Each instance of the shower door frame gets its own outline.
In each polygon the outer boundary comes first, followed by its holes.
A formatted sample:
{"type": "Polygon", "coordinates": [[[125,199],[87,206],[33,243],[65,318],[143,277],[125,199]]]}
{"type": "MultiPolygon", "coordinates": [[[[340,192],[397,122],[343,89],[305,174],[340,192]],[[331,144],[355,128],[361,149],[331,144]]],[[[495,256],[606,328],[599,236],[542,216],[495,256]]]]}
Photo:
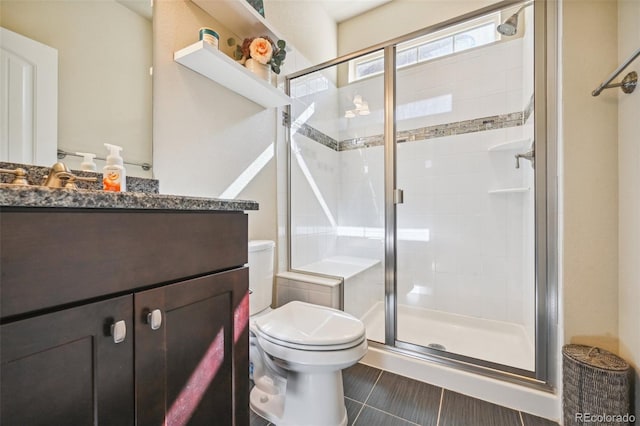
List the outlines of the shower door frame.
{"type": "MultiPolygon", "coordinates": [[[[557,152],[556,148],[557,128],[556,112],[557,108],[557,10],[546,0],[533,0],[534,16],[534,98],[535,196],[535,371],[530,371],[413,344],[397,340],[397,291],[397,242],[396,210],[398,189],[396,183],[396,119],[395,115],[396,77],[396,46],[400,43],[444,29],[459,23],[525,2],[521,0],[505,0],[391,40],[285,76],[285,90],[289,95],[291,80],[352,60],[375,51],[384,50],[384,138],[385,250],[385,344],[369,341],[370,345],[409,356],[421,358],[458,369],[546,391],[553,391],[556,385],[557,322],[558,318],[557,287],[557,152]]],[[[290,130],[291,110],[286,106],[285,137],[287,147],[287,266],[290,271],[308,273],[291,268],[291,134],[290,130]]]]}

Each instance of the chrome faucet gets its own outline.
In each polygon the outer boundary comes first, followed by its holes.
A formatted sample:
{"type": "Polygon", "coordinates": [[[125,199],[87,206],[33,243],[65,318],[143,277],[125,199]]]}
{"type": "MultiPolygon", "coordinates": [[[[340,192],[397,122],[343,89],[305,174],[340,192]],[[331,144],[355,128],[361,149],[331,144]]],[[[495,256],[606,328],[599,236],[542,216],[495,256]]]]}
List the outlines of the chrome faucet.
{"type": "Polygon", "coordinates": [[[74,175],[63,162],[56,162],[51,168],[43,184],[44,186],[52,188],[60,188],[77,189],[76,181],[97,182],[97,177],[82,177],[74,175]]]}
{"type": "Polygon", "coordinates": [[[516,161],[516,169],[520,168],[520,159],[522,158],[530,161],[531,163],[531,167],[535,169],[535,150],[533,144],[532,145],[530,149],[530,150],[524,153],[520,153],[515,155],[516,161]]]}

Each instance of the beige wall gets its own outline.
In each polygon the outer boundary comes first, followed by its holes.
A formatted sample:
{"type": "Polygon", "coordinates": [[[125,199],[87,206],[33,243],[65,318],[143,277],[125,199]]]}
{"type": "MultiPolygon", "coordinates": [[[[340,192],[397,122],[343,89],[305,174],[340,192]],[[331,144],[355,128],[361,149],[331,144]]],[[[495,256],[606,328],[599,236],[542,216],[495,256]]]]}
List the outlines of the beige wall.
{"type": "Polygon", "coordinates": [[[613,90],[605,91],[595,99],[590,93],[617,65],[617,32],[612,30],[617,26],[617,6],[615,1],[565,0],[563,4],[562,56],[563,72],[561,79],[563,104],[562,165],[564,175],[563,200],[563,274],[564,332],[565,342],[597,345],[614,352],[618,352],[618,296],[617,279],[618,255],[617,132],[617,95],[613,90]]]}
{"type": "Polygon", "coordinates": [[[337,25],[318,2],[310,1],[280,0],[264,0],[266,20],[287,37],[287,41],[293,43],[295,47],[309,62],[295,67],[298,69],[324,62],[337,57],[337,25]]]}
{"type": "MultiPolygon", "coordinates": [[[[152,149],[151,134],[152,85],[149,69],[152,64],[152,39],[151,22],[114,1],[75,2],[67,1],[41,1],[1,0],[0,7],[1,26],[57,49],[59,62],[58,131],[58,146],[69,151],[83,151],[92,152],[104,157],[108,153],[102,143],[106,142],[124,146],[124,161],[150,162],[152,149]]],[[[72,166],[80,164],[80,159],[66,158],[65,162],[72,166]]],[[[128,168],[129,174],[144,175],[140,168],[128,168]]]]}
{"type": "MultiPolygon", "coordinates": [[[[206,78],[174,62],[172,54],[198,40],[198,29],[203,26],[211,27],[219,33],[221,50],[227,49],[226,39],[234,35],[190,1],[161,0],[154,3],[154,160],[155,177],[159,179],[161,193],[209,197],[218,197],[275,139],[275,109],[265,109],[206,78]]],[[[250,238],[275,239],[275,160],[271,159],[237,198],[257,200],[260,204],[260,211],[249,213],[250,238]]]]}
{"type": "MultiPolygon", "coordinates": [[[[156,0],[154,14],[154,161],[155,177],[159,179],[161,193],[214,197],[219,197],[263,152],[273,152],[273,156],[262,169],[256,170],[253,179],[235,198],[256,200],[260,205],[260,211],[249,213],[249,239],[277,239],[276,147],[278,118],[276,109],[265,109],[173,61],[173,53],[197,41],[199,28],[203,26],[213,27],[220,35],[220,48],[229,54],[226,39],[237,36],[188,0],[156,0]]],[[[335,42],[324,50],[312,51],[300,30],[301,25],[312,27],[313,19],[320,18],[318,13],[309,14],[292,7],[287,19],[278,20],[277,4],[265,4],[265,14],[281,35],[292,46],[304,45],[305,51],[289,53],[285,64],[288,72],[292,72],[298,63],[308,67],[299,54],[323,61],[327,55],[335,55],[335,42]]],[[[322,19],[318,19],[325,24],[319,26],[329,40],[335,40],[335,30],[322,19]]],[[[312,31],[306,33],[319,37],[312,31]]]]}
{"type": "Polygon", "coordinates": [[[338,25],[338,54],[342,55],[362,49],[409,33],[489,5],[498,2],[494,0],[458,0],[454,1],[432,0],[395,0],[359,16],[343,22],[338,25]]]}
{"type": "MultiPolygon", "coordinates": [[[[636,369],[636,386],[635,399],[636,413],[640,406],[640,324],[640,166],[640,120],[638,120],[640,108],[640,93],[637,89],[632,95],[626,95],[617,90],[618,96],[618,148],[619,170],[619,319],[620,355],[636,369]]],[[[640,45],[640,2],[633,0],[620,0],[619,4],[618,17],[618,62],[623,63],[640,45]]],[[[640,59],[636,59],[632,65],[622,73],[621,77],[631,70],[640,71],[640,59]]]]}

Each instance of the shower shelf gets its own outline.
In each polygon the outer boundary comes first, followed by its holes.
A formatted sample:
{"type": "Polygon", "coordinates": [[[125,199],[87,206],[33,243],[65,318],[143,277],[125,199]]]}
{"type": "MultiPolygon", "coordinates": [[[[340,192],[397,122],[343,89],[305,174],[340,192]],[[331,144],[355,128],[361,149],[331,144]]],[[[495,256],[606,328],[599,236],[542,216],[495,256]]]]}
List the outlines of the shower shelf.
{"type": "Polygon", "coordinates": [[[531,145],[531,138],[524,138],[526,139],[521,139],[509,141],[497,144],[492,146],[487,149],[488,152],[497,151],[517,150],[524,149],[528,149],[531,145]]]}
{"type": "Polygon", "coordinates": [[[210,79],[236,93],[266,108],[283,106],[291,103],[291,99],[280,90],[263,80],[258,78],[244,67],[240,65],[214,47],[203,41],[199,41],[174,53],[174,60],[184,66],[210,79]]]}
{"type": "Polygon", "coordinates": [[[518,193],[524,193],[529,191],[531,189],[528,187],[514,187],[512,188],[506,188],[490,190],[489,189],[488,194],[499,194],[518,193]]]}

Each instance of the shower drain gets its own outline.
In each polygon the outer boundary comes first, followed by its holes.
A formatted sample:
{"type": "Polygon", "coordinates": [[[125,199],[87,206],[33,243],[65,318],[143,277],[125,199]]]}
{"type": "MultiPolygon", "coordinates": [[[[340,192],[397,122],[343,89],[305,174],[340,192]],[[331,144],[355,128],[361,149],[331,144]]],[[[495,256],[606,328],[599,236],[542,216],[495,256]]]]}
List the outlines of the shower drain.
{"type": "Polygon", "coordinates": [[[436,343],[429,343],[427,346],[427,347],[438,350],[445,351],[446,351],[446,347],[444,345],[436,343]]]}

